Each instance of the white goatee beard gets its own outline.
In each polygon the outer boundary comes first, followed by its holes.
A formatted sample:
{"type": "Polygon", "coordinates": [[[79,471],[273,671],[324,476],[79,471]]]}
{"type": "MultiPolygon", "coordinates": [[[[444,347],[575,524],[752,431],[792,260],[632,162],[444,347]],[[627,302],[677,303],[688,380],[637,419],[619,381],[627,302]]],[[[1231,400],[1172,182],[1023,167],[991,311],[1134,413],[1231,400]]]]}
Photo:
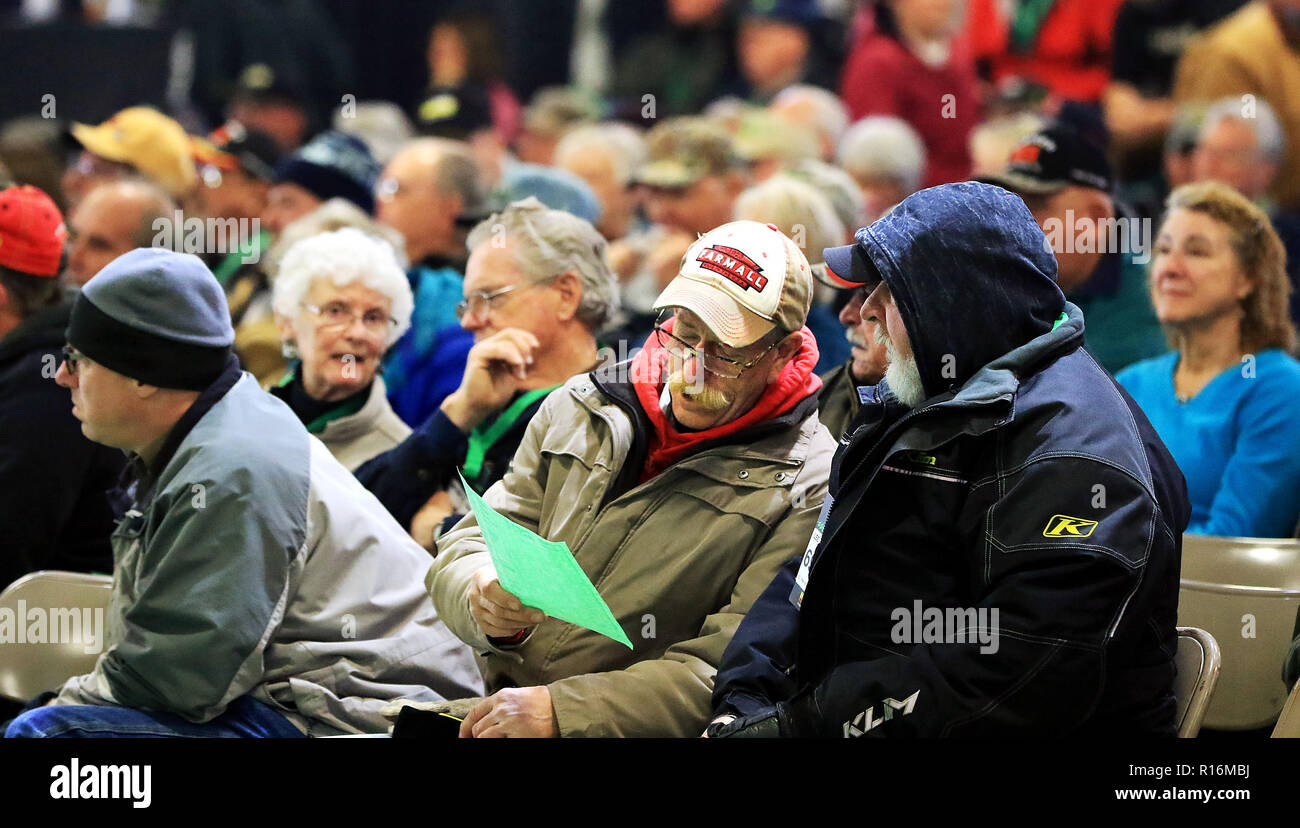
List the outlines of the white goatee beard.
{"type": "Polygon", "coordinates": [[[901,403],[909,408],[915,408],[927,397],[914,355],[902,358],[891,339],[883,330],[883,325],[877,324],[875,328],[875,336],[876,342],[885,346],[888,362],[885,379],[892,394],[901,403]]]}

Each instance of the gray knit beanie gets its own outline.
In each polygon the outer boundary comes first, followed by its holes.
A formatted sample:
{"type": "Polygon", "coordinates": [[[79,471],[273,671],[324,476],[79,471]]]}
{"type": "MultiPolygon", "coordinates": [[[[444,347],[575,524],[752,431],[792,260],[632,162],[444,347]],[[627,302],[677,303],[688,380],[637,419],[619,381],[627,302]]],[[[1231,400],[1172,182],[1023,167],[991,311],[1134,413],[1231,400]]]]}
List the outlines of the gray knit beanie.
{"type": "Polygon", "coordinates": [[[126,376],[163,388],[203,390],[224,371],[235,337],[224,292],[206,265],[197,256],[154,248],[140,248],[119,256],[86,283],[74,304],[67,332],[68,343],[92,360],[126,376]]]}

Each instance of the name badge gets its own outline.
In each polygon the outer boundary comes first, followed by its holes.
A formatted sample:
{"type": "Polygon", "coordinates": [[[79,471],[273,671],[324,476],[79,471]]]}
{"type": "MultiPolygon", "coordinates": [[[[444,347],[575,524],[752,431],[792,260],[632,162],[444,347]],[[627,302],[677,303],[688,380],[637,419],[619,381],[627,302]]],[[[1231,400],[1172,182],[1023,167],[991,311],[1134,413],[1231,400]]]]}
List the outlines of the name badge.
{"type": "Polygon", "coordinates": [[[797,609],[801,607],[812,564],[823,534],[827,518],[835,499],[828,493],[816,523],[815,528],[810,538],[797,573],[794,586],[789,597],[790,601],[797,609]]]}

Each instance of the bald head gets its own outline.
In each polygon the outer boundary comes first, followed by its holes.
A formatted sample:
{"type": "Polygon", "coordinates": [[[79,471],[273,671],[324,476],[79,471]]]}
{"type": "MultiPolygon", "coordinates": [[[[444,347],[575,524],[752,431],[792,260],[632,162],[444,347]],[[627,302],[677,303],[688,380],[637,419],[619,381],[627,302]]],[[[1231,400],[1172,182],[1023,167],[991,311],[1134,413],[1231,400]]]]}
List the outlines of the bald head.
{"type": "Polygon", "coordinates": [[[82,285],[118,256],[138,247],[149,247],[157,233],[153,226],[159,217],[172,221],[177,204],[159,187],[144,181],[132,179],[104,183],[89,192],[69,216],[68,263],[65,278],[69,284],[82,285]]]}
{"type": "Polygon", "coordinates": [[[385,169],[377,186],[377,216],[379,221],[399,231],[405,239],[407,257],[413,265],[430,256],[459,258],[464,256],[463,234],[458,232],[455,220],[466,208],[477,207],[485,197],[477,166],[464,143],[445,139],[427,138],[413,141],[396,154],[385,169]]]}

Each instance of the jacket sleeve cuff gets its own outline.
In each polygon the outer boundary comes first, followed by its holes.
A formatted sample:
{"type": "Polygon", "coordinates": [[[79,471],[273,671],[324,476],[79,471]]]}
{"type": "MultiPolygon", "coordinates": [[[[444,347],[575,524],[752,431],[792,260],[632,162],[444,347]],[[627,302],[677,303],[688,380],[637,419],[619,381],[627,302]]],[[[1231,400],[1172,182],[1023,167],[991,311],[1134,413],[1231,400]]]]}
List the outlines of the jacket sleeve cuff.
{"type": "Polygon", "coordinates": [[[459,465],[463,458],[467,444],[467,435],[452,422],[441,409],[435,409],[432,415],[408,438],[400,453],[399,464],[407,471],[416,472],[420,469],[449,462],[459,465]]]}
{"type": "Polygon", "coordinates": [[[712,713],[712,718],[715,719],[719,716],[726,715],[748,716],[772,705],[772,702],[744,693],[734,692],[727,695],[712,713]]]}

